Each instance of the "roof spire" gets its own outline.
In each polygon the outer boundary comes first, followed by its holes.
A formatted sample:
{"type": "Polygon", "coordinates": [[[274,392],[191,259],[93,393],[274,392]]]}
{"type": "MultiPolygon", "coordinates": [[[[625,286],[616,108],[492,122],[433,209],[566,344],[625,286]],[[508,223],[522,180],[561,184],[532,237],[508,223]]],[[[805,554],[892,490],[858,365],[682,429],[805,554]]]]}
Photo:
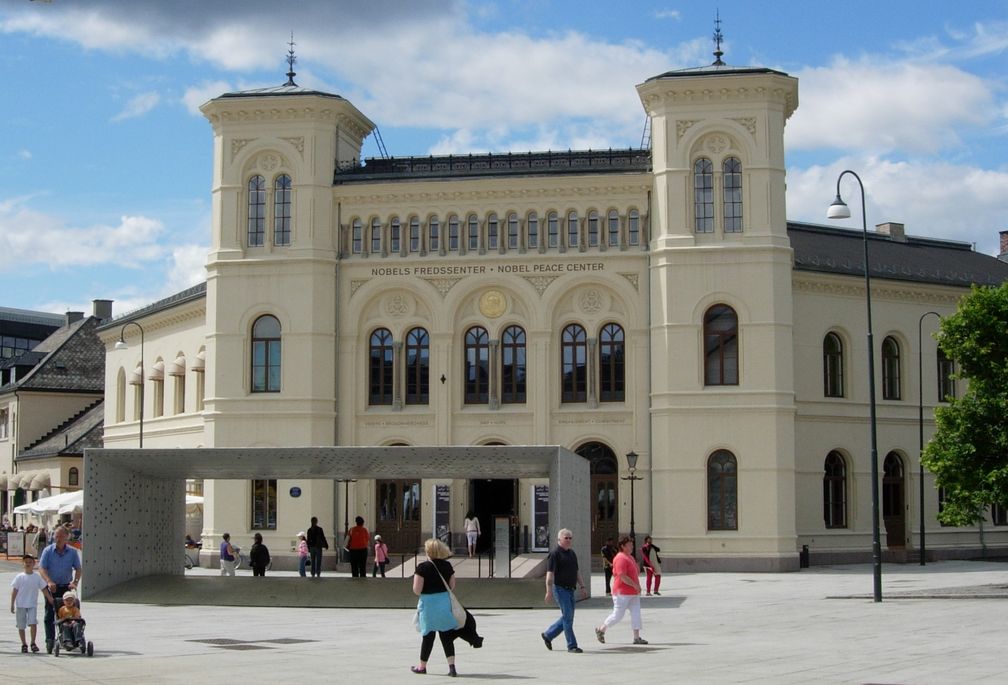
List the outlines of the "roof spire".
{"type": "Polygon", "coordinates": [[[291,33],[291,38],[289,45],[288,55],[286,59],[289,66],[289,70],[286,75],[287,75],[288,79],[285,86],[297,86],[293,79],[296,74],[294,71],[294,65],[297,60],[293,48],[295,44],[293,40],[293,33],[291,33]]]}
{"type": "Polygon", "coordinates": [[[725,64],[721,58],[724,53],[721,49],[721,47],[723,40],[723,35],[721,31],[721,22],[718,9],[716,15],[715,26],[715,30],[713,37],[715,44],[715,48],[714,55],[716,59],[712,64],[712,66],[720,66],[725,64]]]}

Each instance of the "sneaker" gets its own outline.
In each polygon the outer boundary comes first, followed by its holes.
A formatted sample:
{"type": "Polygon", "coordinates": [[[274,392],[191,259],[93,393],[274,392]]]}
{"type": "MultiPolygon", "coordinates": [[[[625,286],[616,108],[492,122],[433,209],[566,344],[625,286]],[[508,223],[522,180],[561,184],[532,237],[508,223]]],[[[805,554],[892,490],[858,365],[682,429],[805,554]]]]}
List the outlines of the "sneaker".
{"type": "Polygon", "coordinates": [[[574,646],[576,647],[569,648],[567,651],[570,653],[583,653],[583,651],[580,647],[574,646]]]}
{"type": "Polygon", "coordinates": [[[648,641],[640,637],[636,637],[633,641],[633,644],[638,645],[645,645],[649,644],[648,641]]]}
{"type": "Polygon", "coordinates": [[[601,643],[605,644],[605,633],[599,628],[595,628],[595,632],[597,639],[601,643]]]}
{"type": "Polygon", "coordinates": [[[654,590],[654,595],[659,596],[660,596],[660,592],[656,590],[655,592],[654,590]]]}
{"type": "Polygon", "coordinates": [[[650,592],[646,592],[646,596],[650,596],[653,594],[650,592]]]}
{"type": "Polygon", "coordinates": [[[30,645],[31,652],[36,653],[40,652],[39,651],[39,647],[34,643],[30,645]]]}
{"type": "Polygon", "coordinates": [[[416,674],[426,674],[427,672],[426,668],[420,668],[415,666],[411,666],[411,671],[416,674]]]}
{"type": "Polygon", "coordinates": [[[551,639],[548,638],[545,633],[541,633],[541,636],[544,642],[547,649],[551,651],[552,651],[552,646],[551,639]]]}
{"type": "Polygon", "coordinates": [[[47,653],[51,654],[53,652],[54,644],[54,640],[52,639],[46,639],[46,647],[47,653]]]}
{"type": "Polygon", "coordinates": [[[448,675],[451,677],[457,677],[457,672],[454,664],[450,664],[452,665],[449,665],[449,671],[448,675]]]}
{"type": "Polygon", "coordinates": [[[21,647],[21,652],[24,653],[28,653],[28,647],[26,644],[22,644],[21,647]]]}

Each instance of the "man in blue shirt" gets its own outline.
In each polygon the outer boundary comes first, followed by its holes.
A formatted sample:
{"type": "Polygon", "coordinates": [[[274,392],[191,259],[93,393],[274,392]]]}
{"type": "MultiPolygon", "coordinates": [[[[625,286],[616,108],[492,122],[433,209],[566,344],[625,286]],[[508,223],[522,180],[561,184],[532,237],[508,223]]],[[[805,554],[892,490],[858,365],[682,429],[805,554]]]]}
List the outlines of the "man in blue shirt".
{"type": "Polygon", "coordinates": [[[44,623],[47,652],[52,653],[55,642],[55,606],[60,604],[63,594],[69,590],[74,590],[79,586],[81,575],[81,566],[80,555],[76,549],[67,545],[69,531],[63,526],[58,526],[53,536],[53,542],[42,552],[39,569],[42,578],[46,581],[55,601],[46,605],[44,623]]]}

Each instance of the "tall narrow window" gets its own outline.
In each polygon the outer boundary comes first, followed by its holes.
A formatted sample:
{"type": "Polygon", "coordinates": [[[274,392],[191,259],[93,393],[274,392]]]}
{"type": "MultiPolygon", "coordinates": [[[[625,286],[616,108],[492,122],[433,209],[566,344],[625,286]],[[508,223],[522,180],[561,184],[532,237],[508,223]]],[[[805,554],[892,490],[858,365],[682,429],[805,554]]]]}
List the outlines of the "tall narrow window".
{"type": "Polygon", "coordinates": [[[558,247],[559,243],[559,223],[558,214],[555,212],[550,212],[547,216],[547,247],[552,248],[558,247]]]}
{"type": "Polygon", "coordinates": [[[391,332],[384,328],[374,330],[370,337],[369,354],[369,405],[391,405],[393,401],[393,340],[391,332]]]}
{"type": "Polygon", "coordinates": [[[742,170],[741,163],[736,157],[729,157],[722,162],[723,190],[723,212],[724,232],[729,233],[743,232],[742,170]]]}
{"type": "Polygon", "coordinates": [[[251,491],[251,517],[250,528],[254,530],[276,530],[277,524],[277,482],[274,478],[269,480],[253,480],[251,491]]]}
{"type": "Polygon", "coordinates": [[[714,229],[714,185],[713,166],[710,160],[705,158],[698,158],[694,164],[694,197],[695,233],[712,233],[714,229]]]}
{"type": "Polygon", "coordinates": [[[824,465],[823,489],[824,522],[826,528],[846,528],[846,466],[842,455],[835,451],[831,451],[827,456],[824,465]]]}
{"type": "Polygon", "coordinates": [[[614,209],[609,211],[608,216],[608,246],[613,247],[619,247],[619,233],[620,225],[618,212],[614,209]]]}
{"type": "Polygon", "coordinates": [[[1008,526],[1008,508],[1001,504],[995,503],[991,505],[991,521],[993,526],[1008,526]]]}
{"type": "Polygon", "coordinates": [[[567,247],[577,247],[579,244],[579,220],[576,211],[570,211],[567,216],[567,247]]]}
{"type": "Polygon", "coordinates": [[[501,370],[502,378],[501,403],[524,403],[526,399],[526,355],[525,332],[520,326],[510,326],[503,331],[501,348],[502,360],[501,370]]]}
{"type": "Polygon", "coordinates": [[[487,232],[487,250],[497,250],[499,246],[499,224],[497,216],[495,213],[490,213],[487,218],[486,230],[487,232]]]}
{"type": "Polygon", "coordinates": [[[447,247],[448,251],[455,252],[459,251],[460,231],[459,218],[454,215],[450,215],[448,221],[448,242],[447,247]]]}
{"type": "Polygon", "coordinates": [[[844,397],[843,350],[842,341],[836,333],[830,332],[825,337],[823,343],[823,357],[824,397],[844,397]]]}
{"type": "Polygon", "coordinates": [[[714,305],[705,312],[704,328],[705,386],[738,385],[738,343],[737,316],[734,310],[726,305],[714,305]]]}
{"type": "Polygon", "coordinates": [[[530,212],[527,219],[526,231],[527,235],[527,249],[537,249],[539,245],[539,224],[537,214],[536,212],[530,212]]]}
{"type": "Polygon", "coordinates": [[[291,177],[285,173],[275,178],[274,189],[274,244],[278,246],[285,246],[290,245],[291,237],[291,218],[292,188],[291,177]]]}
{"type": "Polygon", "coordinates": [[[901,400],[900,355],[899,343],[891,336],[885,338],[882,345],[882,361],[883,399],[890,400],[901,400]]]}
{"type": "Polygon", "coordinates": [[[470,251],[475,251],[479,249],[479,244],[480,234],[478,217],[474,214],[470,214],[467,219],[467,249],[470,251]]]}
{"type": "Polygon", "coordinates": [[[947,357],[943,350],[939,347],[937,353],[938,398],[940,402],[947,402],[956,397],[955,372],[955,367],[954,360],[947,357]]]}
{"type": "Polygon", "coordinates": [[[174,376],[173,414],[181,414],[185,413],[185,399],[186,389],[185,374],[183,369],[183,374],[175,375],[174,376]]]}
{"type": "Polygon", "coordinates": [[[517,214],[512,213],[507,216],[507,248],[510,250],[514,250],[518,249],[519,245],[520,228],[517,214]]]}
{"type": "Polygon", "coordinates": [[[737,460],[729,451],[719,450],[709,458],[707,471],[708,475],[708,530],[738,530],[737,509],[737,460]]]}
{"type": "Polygon", "coordinates": [[[414,216],[410,219],[409,226],[409,251],[412,253],[416,253],[420,251],[421,241],[421,231],[419,218],[414,216]]]}
{"type": "Polygon", "coordinates": [[[68,486],[79,486],[79,469],[76,467],[71,467],[68,472],[68,486]]]}
{"type": "Polygon", "coordinates": [[[618,324],[610,323],[602,328],[599,337],[599,402],[623,402],[625,397],[624,331],[618,324]]]}
{"type": "Polygon", "coordinates": [[[587,398],[587,342],[585,329],[576,323],[564,327],[561,338],[561,355],[562,369],[561,402],[585,402],[587,398]]]}
{"type": "Polygon", "coordinates": [[[353,254],[361,254],[363,249],[363,226],[361,221],[359,218],[355,218],[352,223],[352,244],[351,248],[353,254]]]}
{"type": "Polygon", "coordinates": [[[281,388],[281,328],[278,319],[271,315],[265,315],[258,318],[252,326],[252,348],[251,389],[253,393],[268,392],[279,392],[281,388]]]}
{"type": "Polygon", "coordinates": [[[390,254],[399,254],[401,247],[401,227],[399,218],[394,216],[390,221],[390,245],[389,250],[390,254]]]}
{"type": "Polygon", "coordinates": [[[440,248],[440,226],[438,216],[431,216],[428,221],[428,251],[434,253],[438,252],[440,248]]]}
{"type": "Polygon", "coordinates": [[[429,369],[430,363],[429,334],[424,328],[414,328],[407,333],[406,340],[406,383],[405,404],[429,404],[429,369]]]}
{"type": "Polygon", "coordinates": [[[465,367],[464,371],[465,385],[464,399],[466,404],[484,404],[489,402],[489,337],[486,329],[477,326],[469,329],[465,334],[465,367]]]}
{"type": "Polygon", "coordinates": [[[266,191],[265,178],[260,175],[255,175],[248,180],[248,206],[247,239],[248,247],[259,247],[264,244],[266,216],[265,212],[266,200],[266,191]]]}
{"type": "Polygon", "coordinates": [[[379,218],[373,218],[371,222],[370,235],[370,253],[376,255],[381,255],[382,251],[382,227],[379,218]]]}
{"type": "Polygon", "coordinates": [[[597,247],[599,244],[599,214],[594,210],[589,213],[587,220],[587,245],[590,247],[597,247]]]}
{"type": "Polygon", "coordinates": [[[640,244],[640,217],[639,212],[635,209],[631,209],[628,214],[628,228],[627,243],[631,246],[636,246],[640,244]]]}
{"type": "Polygon", "coordinates": [[[164,415],[164,367],[163,361],[158,360],[152,369],[151,377],[154,403],[152,413],[153,417],[157,418],[164,415]]]}
{"type": "MultiPolygon", "coordinates": [[[[116,405],[115,414],[117,423],[125,422],[125,404],[126,382],[125,370],[121,368],[117,372],[116,389],[116,405]]],[[[0,438],[6,438],[6,409],[0,411],[0,438]]]]}

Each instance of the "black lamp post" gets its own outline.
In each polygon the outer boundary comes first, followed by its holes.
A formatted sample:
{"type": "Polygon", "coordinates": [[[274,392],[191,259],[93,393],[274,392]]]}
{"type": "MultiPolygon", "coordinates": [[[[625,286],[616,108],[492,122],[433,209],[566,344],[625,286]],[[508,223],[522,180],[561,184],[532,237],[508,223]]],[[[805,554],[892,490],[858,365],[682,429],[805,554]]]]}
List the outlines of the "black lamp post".
{"type": "Polygon", "coordinates": [[[872,545],[873,567],[873,593],[875,602],[882,602],[880,526],[879,521],[879,492],[875,379],[873,335],[872,328],[871,289],[865,197],[863,183],[858,175],[850,170],[845,170],[838,176],[836,198],[827,210],[827,218],[832,219],[843,219],[851,217],[850,208],[842,201],[840,193],[840,182],[845,175],[849,174],[857,180],[861,194],[864,261],[864,277],[866,293],[867,337],[870,419],[870,457],[872,500],[872,545]]]}
{"type": "Polygon", "coordinates": [[[120,336],[120,340],[115,343],[114,349],[119,350],[128,350],[128,346],[124,339],[124,333],[126,328],[131,325],[136,326],[140,333],[140,364],[141,368],[140,379],[139,425],[139,448],[143,448],[143,426],[144,404],[145,387],[144,374],[145,370],[144,363],[144,331],[142,326],[136,321],[130,321],[122,325],[120,336]]]}
{"type": "Polygon", "coordinates": [[[919,487],[920,565],[925,566],[925,524],[924,501],[925,496],[923,455],[924,441],[923,396],[923,358],[922,335],[922,324],[925,317],[933,315],[940,320],[940,315],[932,310],[921,315],[918,328],[919,388],[919,487]]]}
{"type": "Polygon", "coordinates": [[[633,550],[636,551],[635,522],[635,509],[634,486],[635,482],[644,478],[636,475],[636,466],[639,455],[630,450],[626,455],[629,471],[629,475],[620,479],[629,481],[630,485],[630,537],[633,543],[633,550]]]}
{"type": "MultiPolygon", "coordinates": [[[[349,534],[349,484],[357,482],[356,479],[339,479],[335,482],[344,483],[344,541],[349,534]]],[[[341,549],[344,547],[341,544],[341,549]]]]}

